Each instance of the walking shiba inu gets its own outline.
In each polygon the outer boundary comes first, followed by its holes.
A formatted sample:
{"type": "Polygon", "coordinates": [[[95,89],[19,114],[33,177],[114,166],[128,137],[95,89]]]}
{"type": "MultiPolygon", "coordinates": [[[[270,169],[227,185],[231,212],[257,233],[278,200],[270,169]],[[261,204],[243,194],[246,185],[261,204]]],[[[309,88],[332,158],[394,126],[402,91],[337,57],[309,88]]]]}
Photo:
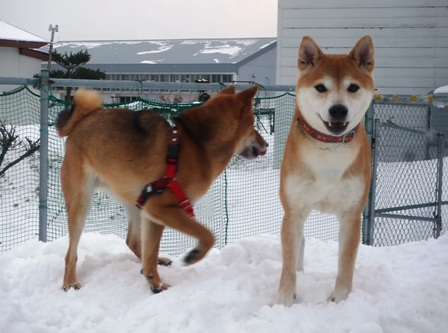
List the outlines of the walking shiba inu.
{"type": "Polygon", "coordinates": [[[324,54],[312,38],[305,36],[299,48],[298,63],[299,73],[296,89],[295,114],[286,144],[281,169],[280,197],[284,211],[281,235],[283,264],[276,303],[290,306],[295,301],[296,281],[296,271],[303,271],[305,241],[303,234],[305,220],[313,209],[336,215],[340,223],[338,272],[334,290],[331,300],[338,302],[345,299],[351,291],[354,266],[361,235],[361,215],[367,199],[370,184],[371,166],[370,148],[363,120],[374,94],[374,49],[371,37],[365,36],[360,39],[348,55],[324,54]]]}
{"type": "Polygon", "coordinates": [[[67,208],[69,231],[69,247],[67,251],[63,289],[80,288],[76,275],[77,248],[96,187],[102,188],[123,202],[128,218],[129,225],[126,243],[136,256],[142,260],[142,272],[155,293],[170,287],[158,277],[157,263],[169,264],[169,259],[157,257],[163,230],[167,226],[198,239],[198,245],[184,257],[185,264],[192,264],[203,258],[215,242],[211,232],[194,219],[191,205],[201,198],[225,168],[235,153],[250,159],[266,154],[267,144],[254,128],[253,99],[259,89],[255,86],[238,93],[231,87],[225,89],[201,106],[188,110],[173,120],[174,127],[161,117],[148,110],[137,112],[125,109],[104,109],[99,93],[80,89],[75,96],[73,109],[60,112],[56,125],[59,136],[67,136],[66,151],[61,171],[61,182],[67,208]]]}

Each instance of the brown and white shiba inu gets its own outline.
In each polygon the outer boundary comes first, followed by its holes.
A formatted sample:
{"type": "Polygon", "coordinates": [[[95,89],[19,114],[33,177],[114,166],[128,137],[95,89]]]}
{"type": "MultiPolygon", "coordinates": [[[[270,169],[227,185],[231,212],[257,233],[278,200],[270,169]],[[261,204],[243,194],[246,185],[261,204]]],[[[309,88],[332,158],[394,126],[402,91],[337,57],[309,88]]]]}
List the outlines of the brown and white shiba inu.
{"type": "Polygon", "coordinates": [[[266,142],[254,128],[253,99],[259,89],[255,86],[238,93],[231,87],[225,89],[201,106],[188,110],[173,120],[175,127],[159,116],[148,110],[135,112],[127,109],[104,109],[99,93],[82,89],[75,95],[73,108],[60,113],[56,125],[59,136],[67,136],[66,151],[61,170],[61,182],[67,208],[69,231],[69,247],[67,251],[63,289],[80,288],[76,274],[77,248],[96,187],[104,189],[123,202],[128,216],[129,227],[126,242],[129,247],[142,261],[142,272],[155,293],[168,288],[158,275],[157,268],[158,261],[169,265],[166,258],[157,258],[163,229],[167,226],[198,239],[198,245],[184,257],[185,264],[192,264],[203,258],[215,242],[210,231],[193,218],[190,205],[201,198],[224,169],[235,153],[250,159],[265,154],[267,147],[266,142]]]}
{"type": "Polygon", "coordinates": [[[281,169],[280,197],[284,211],[284,215],[281,233],[283,264],[277,299],[277,304],[292,305],[295,299],[296,283],[296,271],[303,271],[305,241],[303,234],[304,223],[312,209],[336,215],[340,223],[338,272],[334,291],[331,299],[336,302],[346,299],[352,288],[354,266],[361,235],[361,215],[367,199],[370,184],[371,166],[370,148],[363,120],[374,94],[374,49],[371,37],[365,36],[360,39],[348,55],[324,54],[312,38],[305,36],[299,48],[298,62],[299,74],[296,88],[295,113],[286,144],[281,169]]]}

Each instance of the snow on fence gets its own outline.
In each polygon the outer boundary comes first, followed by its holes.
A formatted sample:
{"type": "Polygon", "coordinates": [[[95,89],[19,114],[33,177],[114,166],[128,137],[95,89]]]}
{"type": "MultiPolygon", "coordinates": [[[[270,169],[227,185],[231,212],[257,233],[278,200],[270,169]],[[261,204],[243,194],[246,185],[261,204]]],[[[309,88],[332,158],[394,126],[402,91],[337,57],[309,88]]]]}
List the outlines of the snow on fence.
{"type": "MultiPolygon", "coordinates": [[[[373,190],[363,218],[363,243],[375,245],[386,245],[438,236],[447,229],[448,213],[447,208],[448,194],[441,189],[448,184],[447,155],[447,140],[435,128],[448,128],[448,111],[433,107],[433,103],[409,101],[401,102],[375,99],[366,119],[369,135],[375,143],[375,156],[373,190]],[[420,139],[409,139],[413,135],[420,139]]],[[[59,112],[68,106],[67,102],[54,97],[55,89],[70,85],[74,87],[89,86],[87,81],[60,80],[50,87],[40,87],[41,94],[31,87],[32,79],[14,81],[9,77],[3,84],[14,82],[25,86],[0,96],[0,120],[9,126],[13,126],[21,139],[42,139],[40,151],[25,159],[8,170],[0,180],[0,254],[33,237],[45,241],[51,241],[67,234],[67,216],[60,186],[59,172],[64,152],[64,140],[58,137],[54,128],[54,122],[59,112]],[[42,108],[47,109],[42,117],[42,108]]],[[[221,248],[226,244],[241,238],[261,234],[279,234],[283,215],[278,196],[279,172],[284,142],[290,127],[294,106],[294,95],[289,92],[293,88],[285,86],[261,87],[254,104],[256,126],[269,144],[268,155],[249,161],[235,157],[226,170],[215,182],[209,192],[195,207],[198,219],[216,234],[216,247],[221,248]]],[[[190,104],[170,104],[151,99],[162,90],[164,96],[177,95],[187,91],[187,96],[194,96],[206,89],[211,96],[221,89],[220,85],[172,85],[157,86],[157,82],[146,86],[142,83],[95,81],[95,88],[134,96],[127,103],[106,105],[110,107],[120,106],[138,110],[149,108],[168,118],[196,105],[192,100],[190,104]]],[[[126,216],[121,205],[110,198],[100,190],[95,195],[85,231],[111,233],[125,238],[127,230],[126,216]]],[[[324,240],[337,239],[338,225],[335,217],[313,212],[307,221],[305,229],[306,236],[324,240]]],[[[161,252],[178,255],[195,245],[195,240],[167,228],[162,239],[161,252]]],[[[21,147],[7,151],[3,165],[21,155],[21,147]]],[[[248,86],[236,86],[241,90],[248,86]]]]}

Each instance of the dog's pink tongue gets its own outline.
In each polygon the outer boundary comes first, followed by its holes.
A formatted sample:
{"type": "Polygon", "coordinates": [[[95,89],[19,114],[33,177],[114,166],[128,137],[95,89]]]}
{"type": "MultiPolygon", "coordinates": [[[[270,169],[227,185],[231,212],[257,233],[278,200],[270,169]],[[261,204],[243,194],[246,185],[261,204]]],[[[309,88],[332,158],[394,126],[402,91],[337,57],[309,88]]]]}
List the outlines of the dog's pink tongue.
{"type": "Polygon", "coordinates": [[[259,155],[262,156],[266,155],[267,151],[262,151],[264,152],[260,152],[259,155]]]}

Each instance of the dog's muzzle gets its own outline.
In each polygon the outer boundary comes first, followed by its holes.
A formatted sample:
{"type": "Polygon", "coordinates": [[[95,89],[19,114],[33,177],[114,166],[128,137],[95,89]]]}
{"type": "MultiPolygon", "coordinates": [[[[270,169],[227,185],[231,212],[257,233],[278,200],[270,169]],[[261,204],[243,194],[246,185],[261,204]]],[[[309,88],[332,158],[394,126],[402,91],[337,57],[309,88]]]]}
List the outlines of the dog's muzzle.
{"type": "Polygon", "coordinates": [[[327,129],[332,133],[336,135],[343,133],[346,130],[349,123],[347,120],[348,111],[347,107],[341,104],[337,104],[330,107],[329,112],[329,121],[323,121],[327,129]]]}
{"type": "Polygon", "coordinates": [[[245,148],[239,155],[247,159],[254,159],[258,157],[258,156],[262,156],[266,155],[267,151],[268,143],[264,141],[263,140],[263,144],[258,143],[260,142],[255,142],[255,143],[245,148]]]}

